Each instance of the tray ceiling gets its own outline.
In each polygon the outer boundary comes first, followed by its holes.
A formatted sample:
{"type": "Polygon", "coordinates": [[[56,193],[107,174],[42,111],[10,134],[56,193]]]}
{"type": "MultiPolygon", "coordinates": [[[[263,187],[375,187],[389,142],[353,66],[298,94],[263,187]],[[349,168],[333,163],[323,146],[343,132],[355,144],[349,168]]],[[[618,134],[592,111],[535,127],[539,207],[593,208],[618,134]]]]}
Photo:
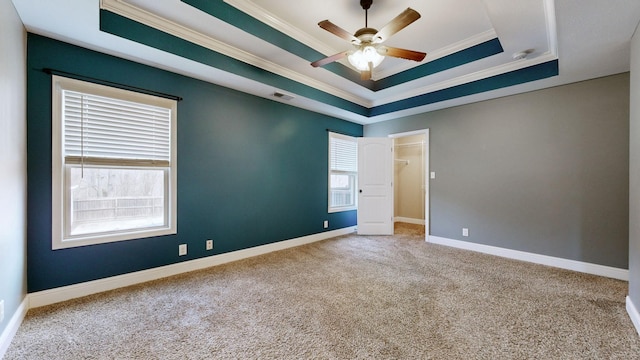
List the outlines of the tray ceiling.
{"type": "Polygon", "coordinates": [[[640,16],[640,4],[631,0],[617,0],[613,6],[600,5],[598,1],[540,0],[374,0],[368,15],[369,27],[380,28],[409,6],[423,16],[389,39],[386,45],[426,52],[427,58],[421,63],[387,57],[374,71],[372,80],[362,81],[357,71],[346,61],[313,68],[310,62],[351,48],[347,42],[318,27],[317,22],[327,19],[351,33],[364,26],[365,14],[357,0],[292,1],[288,0],[69,0],[34,4],[27,0],[12,0],[28,30],[256,95],[363,124],[392,119],[403,116],[565,83],[628,70],[628,59],[616,59],[605,64],[577,64],[585,68],[563,74],[565,55],[572,60],[573,49],[586,42],[610,44],[613,39],[626,47],[640,16]],[[572,12],[587,9],[586,18],[611,27],[609,34],[583,34],[579,31],[590,28],[588,23],[574,19],[572,12]],[[557,35],[559,31],[573,31],[569,37],[557,35]],[[517,58],[516,53],[529,52],[525,58],[517,58]],[[597,10],[607,9],[605,16],[598,16],[597,10]],[[274,97],[275,92],[292,98],[274,97]],[[577,44],[567,42],[571,36],[577,44]]]}

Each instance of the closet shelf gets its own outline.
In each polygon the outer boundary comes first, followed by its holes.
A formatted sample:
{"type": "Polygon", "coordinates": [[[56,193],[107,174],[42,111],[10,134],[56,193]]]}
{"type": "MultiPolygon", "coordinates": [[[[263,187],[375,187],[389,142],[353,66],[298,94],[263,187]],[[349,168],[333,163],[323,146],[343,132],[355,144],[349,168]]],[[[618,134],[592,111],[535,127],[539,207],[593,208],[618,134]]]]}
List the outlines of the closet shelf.
{"type": "Polygon", "coordinates": [[[424,144],[424,142],[420,141],[421,142],[404,143],[400,144],[396,144],[395,147],[401,147],[418,146],[423,146],[424,144]]]}

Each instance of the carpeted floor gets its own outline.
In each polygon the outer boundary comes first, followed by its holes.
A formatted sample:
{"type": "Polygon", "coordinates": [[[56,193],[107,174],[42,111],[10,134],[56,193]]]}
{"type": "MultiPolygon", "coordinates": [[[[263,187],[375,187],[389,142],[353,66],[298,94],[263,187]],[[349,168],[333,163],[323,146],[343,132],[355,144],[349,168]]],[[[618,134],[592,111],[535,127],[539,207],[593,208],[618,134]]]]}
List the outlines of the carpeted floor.
{"type": "Polygon", "coordinates": [[[640,359],[640,339],[625,311],[626,282],[572,272],[425,243],[420,227],[402,225],[395,236],[370,237],[350,235],[191,273],[41,308],[30,310],[4,359],[396,359],[640,359]]]}

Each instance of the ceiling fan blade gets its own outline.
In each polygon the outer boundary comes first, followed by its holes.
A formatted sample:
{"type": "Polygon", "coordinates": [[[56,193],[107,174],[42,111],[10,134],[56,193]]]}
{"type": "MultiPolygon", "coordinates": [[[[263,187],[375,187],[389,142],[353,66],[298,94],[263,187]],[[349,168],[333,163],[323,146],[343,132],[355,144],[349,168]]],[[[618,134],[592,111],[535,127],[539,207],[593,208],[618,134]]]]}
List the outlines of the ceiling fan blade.
{"type": "Polygon", "coordinates": [[[328,57],[316,61],[311,63],[311,66],[316,67],[320,67],[330,63],[341,59],[348,55],[349,51],[344,51],[328,57]]]}
{"type": "Polygon", "coordinates": [[[410,8],[408,8],[400,14],[383,27],[373,38],[372,43],[380,43],[387,40],[390,37],[401,30],[421,17],[421,15],[416,11],[410,8]]]}
{"type": "Polygon", "coordinates": [[[373,67],[373,63],[371,62],[369,62],[369,68],[370,69],[361,71],[361,80],[370,80],[372,76],[373,67]]]}
{"type": "Polygon", "coordinates": [[[334,24],[328,20],[323,20],[317,24],[322,28],[331,33],[339,37],[355,44],[360,44],[360,40],[350,33],[338,26],[334,24]]]}
{"type": "Polygon", "coordinates": [[[388,56],[410,60],[421,62],[425,58],[427,54],[423,52],[391,47],[385,46],[378,46],[378,53],[384,56],[388,56]]]}

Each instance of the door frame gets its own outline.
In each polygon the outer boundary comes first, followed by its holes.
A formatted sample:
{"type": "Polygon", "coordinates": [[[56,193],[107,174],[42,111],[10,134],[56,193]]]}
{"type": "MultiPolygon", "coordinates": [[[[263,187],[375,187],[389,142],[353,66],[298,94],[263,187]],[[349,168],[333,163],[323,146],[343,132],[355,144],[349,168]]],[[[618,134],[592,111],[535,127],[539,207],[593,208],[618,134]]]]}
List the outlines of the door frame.
{"type": "MultiPolygon", "coordinates": [[[[425,199],[424,203],[425,209],[424,208],[425,218],[425,241],[428,241],[430,233],[430,189],[429,191],[430,183],[430,178],[429,157],[430,152],[429,147],[430,136],[430,132],[429,128],[425,129],[406,132],[390,134],[389,133],[388,137],[394,139],[394,146],[395,144],[395,139],[408,136],[418,135],[425,134],[424,155],[424,169],[425,173],[423,174],[425,181],[425,199]]],[[[395,217],[395,205],[394,207],[394,219],[395,217]]]]}

